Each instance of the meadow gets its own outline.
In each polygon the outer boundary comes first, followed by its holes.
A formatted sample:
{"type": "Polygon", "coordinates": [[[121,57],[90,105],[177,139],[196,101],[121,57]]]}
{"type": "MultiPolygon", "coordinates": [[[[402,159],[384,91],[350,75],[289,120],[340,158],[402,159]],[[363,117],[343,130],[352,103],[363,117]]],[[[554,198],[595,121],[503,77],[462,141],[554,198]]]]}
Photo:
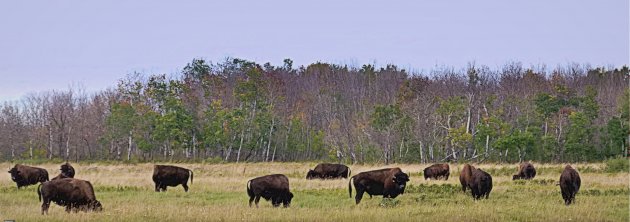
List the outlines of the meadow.
{"type": "MultiPolygon", "coordinates": [[[[332,180],[306,180],[305,175],[316,163],[173,164],[191,169],[194,173],[194,182],[190,185],[190,191],[186,193],[181,186],[169,188],[168,192],[156,193],[151,179],[153,167],[151,163],[128,164],[87,163],[73,163],[77,178],[91,181],[94,186],[97,198],[103,205],[103,212],[75,213],[66,213],[62,207],[52,204],[48,215],[41,215],[41,204],[38,200],[37,185],[18,190],[8,173],[0,173],[0,219],[22,221],[271,221],[630,221],[630,203],[629,172],[606,173],[604,164],[572,164],[581,175],[582,185],[574,205],[564,206],[557,182],[565,164],[535,164],[538,174],[533,181],[512,181],[511,176],[516,172],[517,164],[488,164],[474,165],[489,172],[493,178],[493,188],[489,199],[474,201],[469,193],[462,193],[458,178],[461,165],[451,164],[451,177],[446,181],[423,180],[421,172],[428,164],[394,164],[387,167],[399,167],[410,175],[411,179],[404,194],[392,200],[385,200],[379,195],[371,199],[366,194],[360,205],[355,205],[354,198],[348,197],[348,179],[332,180]],[[250,178],[281,172],[289,177],[291,189],[295,196],[290,208],[272,208],[271,203],[261,200],[259,208],[249,208],[245,185],[250,178]]],[[[369,170],[383,168],[383,165],[351,165],[352,175],[369,170]]],[[[59,173],[59,163],[33,164],[48,170],[51,178],[59,173]]],[[[8,170],[14,163],[0,163],[0,168],[8,170]]]]}

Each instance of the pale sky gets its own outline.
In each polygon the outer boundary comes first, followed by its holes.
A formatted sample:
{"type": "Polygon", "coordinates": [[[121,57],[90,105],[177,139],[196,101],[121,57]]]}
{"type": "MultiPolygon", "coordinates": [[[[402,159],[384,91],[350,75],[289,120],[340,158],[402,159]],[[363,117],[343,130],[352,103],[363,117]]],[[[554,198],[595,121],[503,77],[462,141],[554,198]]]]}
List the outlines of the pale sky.
{"type": "Polygon", "coordinates": [[[629,0],[594,0],[580,1],[558,0],[402,1],[341,1],[337,0],[315,1],[177,1],[123,1],[119,0],[95,1],[68,0],[64,1],[0,1],[0,101],[15,100],[28,93],[80,85],[90,92],[115,86],[117,80],[135,71],[147,74],[175,73],[194,58],[202,58],[215,62],[234,57],[281,66],[284,58],[291,58],[297,66],[320,61],[358,66],[367,63],[381,65],[390,63],[416,70],[429,70],[437,66],[450,66],[463,69],[469,61],[495,68],[513,60],[527,65],[545,64],[552,67],[574,62],[608,66],[621,66],[629,63],[629,0]]]}

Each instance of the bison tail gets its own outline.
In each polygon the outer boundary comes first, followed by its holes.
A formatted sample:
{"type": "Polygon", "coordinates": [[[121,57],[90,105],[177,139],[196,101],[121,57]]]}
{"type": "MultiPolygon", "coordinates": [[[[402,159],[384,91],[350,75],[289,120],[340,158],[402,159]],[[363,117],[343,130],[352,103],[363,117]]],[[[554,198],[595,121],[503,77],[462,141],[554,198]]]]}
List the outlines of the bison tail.
{"type": "Polygon", "coordinates": [[[349,197],[352,198],[352,186],[351,181],[352,181],[354,177],[350,177],[348,184],[349,192],[349,197]]]}
{"type": "Polygon", "coordinates": [[[192,185],[193,183],[193,171],[191,170],[189,170],[190,174],[190,179],[192,185]]]}
{"type": "Polygon", "coordinates": [[[255,196],[251,189],[250,184],[251,184],[251,180],[250,179],[247,183],[247,192],[249,197],[253,197],[255,196]]]}
{"type": "Polygon", "coordinates": [[[40,183],[37,189],[37,192],[40,203],[42,199],[41,198],[41,187],[42,183],[40,183]]]}

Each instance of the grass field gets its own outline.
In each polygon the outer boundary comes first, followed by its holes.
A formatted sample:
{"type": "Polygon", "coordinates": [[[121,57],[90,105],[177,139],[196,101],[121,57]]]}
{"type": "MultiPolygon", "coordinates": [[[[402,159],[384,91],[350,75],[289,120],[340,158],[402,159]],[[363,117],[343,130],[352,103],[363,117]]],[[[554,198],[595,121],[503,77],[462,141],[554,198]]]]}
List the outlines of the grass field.
{"type": "MultiPolygon", "coordinates": [[[[538,173],[535,179],[530,181],[512,181],[511,176],[516,170],[516,165],[477,165],[492,175],[494,186],[489,199],[474,201],[469,193],[462,194],[458,179],[460,166],[451,163],[451,176],[448,181],[425,181],[420,173],[427,165],[390,165],[402,168],[411,178],[405,194],[393,200],[384,200],[379,195],[371,199],[366,194],[360,205],[354,205],[354,199],[348,196],[348,180],[305,180],[307,170],[314,167],[315,163],[246,163],[242,164],[174,164],[194,170],[194,181],[189,192],[185,193],[182,187],[170,187],[167,193],[156,193],[151,179],[153,164],[73,164],[76,170],[76,178],[88,180],[93,183],[97,198],[103,205],[104,211],[97,213],[66,213],[62,207],[52,204],[48,216],[42,216],[35,185],[18,191],[8,172],[0,173],[0,220],[14,219],[18,221],[222,221],[470,221],[629,221],[630,207],[629,173],[604,173],[603,164],[573,164],[581,175],[582,187],[576,198],[576,205],[564,206],[557,183],[564,164],[535,164],[538,173]],[[249,208],[245,182],[252,178],[273,173],[283,173],[289,177],[291,189],[295,196],[290,208],[272,208],[271,203],[261,200],[260,208],[249,208]]],[[[352,174],[384,167],[373,165],[352,165],[352,174]]],[[[44,164],[36,166],[48,169],[51,178],[59,174],[59,164],[44,164]]],[[[0,168],[8,170],[13,163],[0,163],[0,168]]]]}

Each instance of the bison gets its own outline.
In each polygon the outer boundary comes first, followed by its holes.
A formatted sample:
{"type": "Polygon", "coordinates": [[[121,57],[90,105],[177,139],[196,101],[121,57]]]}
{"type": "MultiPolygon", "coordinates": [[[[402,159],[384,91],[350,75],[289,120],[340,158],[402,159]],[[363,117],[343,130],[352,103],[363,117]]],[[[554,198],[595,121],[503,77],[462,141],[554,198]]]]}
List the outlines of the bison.
{"type": "Polygon", "coordinates": [[[74,178],[75,172],[74,168],[67,162],[66,163],[61,165],[60,169],[61,173],[57,176],[52,179],[53,180],[67,178],[74,178]]]}
{"type": "Polygon", "coordinates": [[[466,193],[466,189],[469,188],[472,181],[472,174],[475,169],[474,167],[468,164],[465,164],[460,173],[460,175],[459,179],[462,186],[462,191],[466,193]]]}
{"type": "Polygon", "coordinates": [[[346,165],[338,164],[321,163],[316,166],[314,170],[310,170],[307,174],[306,179],[317,179],[315,178],[324,179],[347,178],[349,177],[351,171],[350,170],[346,165]]]}
{"type": "Polygon", "coordinates": [[[513,175],[513,180],[523,179],[527,180],[532,179],[534,178],[536,174],[536,170],[532,163],[526,162],[524,163],[522,163],[519,165],[517,174],[513,175]]]}
{"type": "Polygon", "coordinates": [[[480,169],[474,169],[472,173],[472,179],[470,184],[469,185],[473,198],[477,200],[484,196],[487,200],[492,189],[492,179],[491,175],[484,171],[480,169]]]}
{"type": "Polygon", "coordinates": [[[152,178],[155,184],[155,191],[158,192],[163,191],[167,191],[167,186],[176,186],[181,184],[186,192],[187,192],[189,188],[187,182],[190,176],[191,185],[193,182],[193,172],[188,169],[180,167],[167,165],[155,165],[154,168],[153,176],[152,178]]]}
{"type": "Polygon", "coordinates": [[[384,198],[394,198],[401,194],[404,194],[406,184],[410,177],[399,168],[387,168],[378,170],[363,172],[351,177],[348,184],[350,197],[352,197],[352,186],[351,182],[354,180],[353,184],[356,190],[356,194],[355,198],[356,204],[359,204],[364,193],[367,192],[370,196],[375,195],[383,195],[384,198]]]}
{"type": "Polygon", "coordinates": [[[61,179],[53,180],[40,184],[37,191],[39,199],[42,203],[42,214],[48,214],[48,210],[51,201],[61,206],[63,206],[68,213],[72,210],[73,212],[84,211],[102,211],[102,204],[96,199],[91,182],[72,178],[63,178],[61,179]]]}
{"type": "Polygon", "coordinates": [[[44,182],[49,181],[49,177],[48,173],[45,169],[36,167],[26,166],[27,165],[16,164],[13,168],[8,171],[11,175],[11,178],[17,185],[18,190],[19,188],[35,184],[39,182],[43,183],[44,182]]]}
{"type": "Polygon", "coordinates": [[[424,179],[426,180],[430,178],[434,179],[438,180],[436,179],[444,178],[444,180],[448,180],[450,173],[449,165],[445,163],[446,164],[435,164],[424,169],[424,179]]]}
{"type": "Polygon", "coordinates": [[[261,196],[267,201],[271,200],[273,207],[279,207],[281,203],[285,207],[289,207],[293,197],[293,195],[290,191],[288,178],[282,174],[274,174],[272,175],[268,175],[252,179],[247,182],[247,193],[250,198],[249,201],[249,206],[252,207],[252,201],[254,201],[257,208],[261,196]]]}
{"type": "Polygon", "coordinates": [[[581,180],[579,175],[577,171],[569,165],[567,165],[561,175],[559,184],[561,189],[562,196],[564,200],[566,205],[569,205],[575,201],[575,196],[579,189],[581,184],[581,180]]]}

